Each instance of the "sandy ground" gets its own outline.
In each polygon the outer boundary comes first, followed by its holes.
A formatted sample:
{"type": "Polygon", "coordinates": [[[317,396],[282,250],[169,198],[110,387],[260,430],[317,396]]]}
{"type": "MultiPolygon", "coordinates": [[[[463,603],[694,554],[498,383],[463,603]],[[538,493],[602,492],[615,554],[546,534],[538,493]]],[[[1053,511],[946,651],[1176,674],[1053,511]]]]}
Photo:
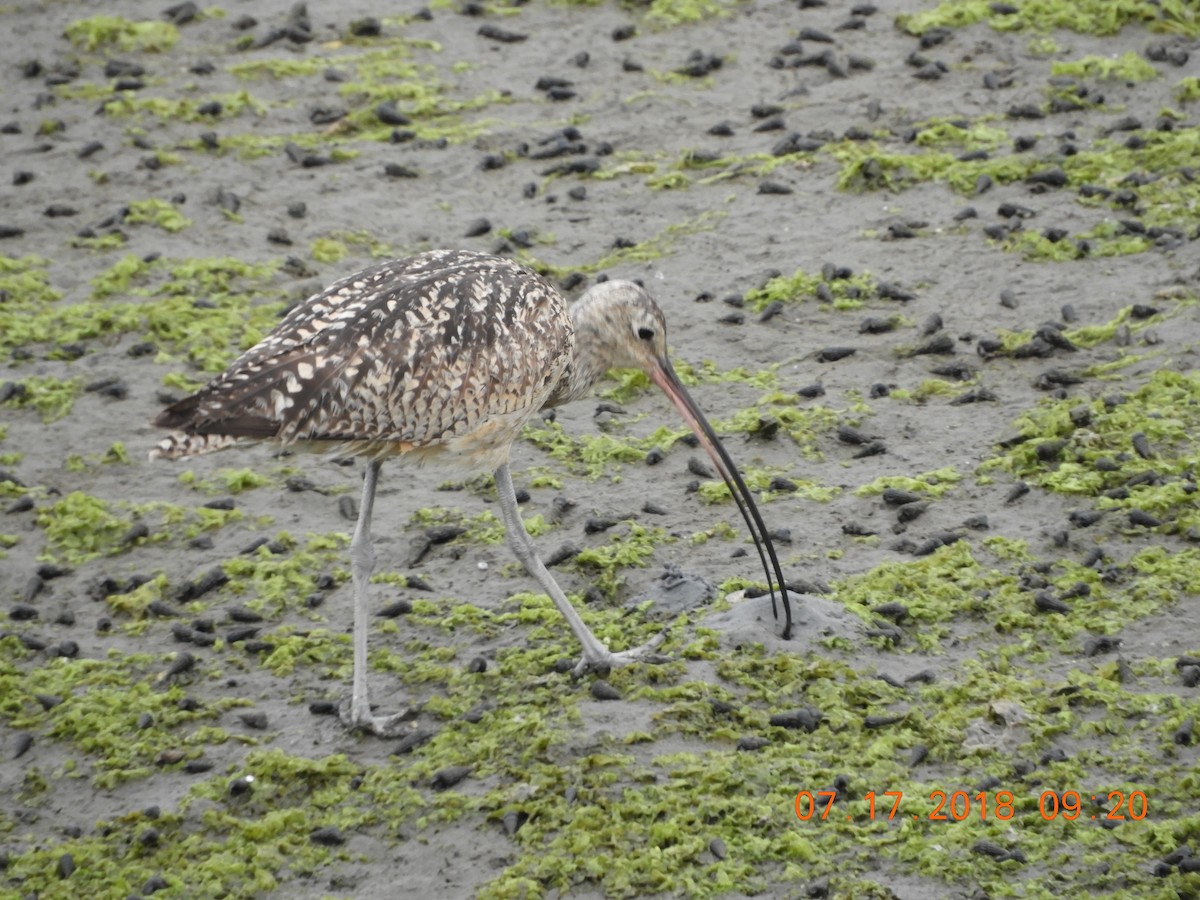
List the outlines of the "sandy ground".
{"type": "MultiPolygon", "coordinates": [[[[5,554],[0,564],[0,889],[3,896],[627,896],[654,892],[781,896],[1197,896],[1200,878],[1183,864],[1200,836],[1194,724],[1200,702],[1179,659],[1200,654],[1194,486],[1199,263],[1195,189],[1135,253],[1047,262],[1013,246],[1023,230],[1066,229],[1068,244],[1106,222],[1155,222],[1164,204],[1112,201],[1131,170],[1070,171],[1070,159],[1164,129],[1195,133],[1197,105],[1177,93],[1200,63],[1196,38],[1129,25],[1110,35],[968,27],[922,41],[895,26],[920,3],[884,0],[868,7],[745,1],[697,24],[671,24],[618,4],[436,7],[416,16],[384,3],[308,4],[308,29],[287,2],[234,3],[181,22],[171,47],[93,45],[71,25],[98,15],[165,23],[161,2],[9,4],[1,8],[0,250],[6,287],[1,297],[5,554]],[[781,642],[766,598],[724,600],[672,620],[668,665],[613,672],[618,702],[603,702],[552,665],[578,651],[505,547],[482,533],[495,498],[486,482],[386,465],[375,515],[379,607],[407,598],[416,608],[372,630],[374,696],[384,712],[414,707],[413,728],[438,735],[409,754],[309,710],[348,691],[350,607],[346,546],[361,469],[254,448],[173,465],[146,461],[156,410],[266,332],[279,309],[372,260],[437,246],[497,251],[568,272],[642,279],[667,312],[674,358],[702,373],[692,389],[741,466],[798,484],[761,503],[795,592],[797,637],[781,642]],[[1129,433],[1148,432],[1159,484],[1181,489],[1148,523],[1121,506],[1084,527],[1072,514],[1108,508],[1095,493],[1066,494],[992,461],[1022,432],[1019,418],[1050,399],[1140,398],[1165,371],[1186,379],[1174,400],[1135,399],[1129,433]],[[919,136],[945,120],[995,132],[937,148],[1069,169],[1066,185],[997,177],[965,192],[924,176],[866,191],[838,189],[858,132],[887,154],[929,152],[919,136]],[[842,300],[838,266],[869,279],[857,303],[831,303],[809,288],[765,318],[752,301],[771,276],[821,272],[842,300]],[[933,791],[1014,792],[1022,814],[1008,823],[973,808],[965,822],[928,820],[933,791]],[[1052,76],[1051,63],[1132,53],[1157,70],[1147,81],[1052,76]],[[797,822],[792,798],[836,784],[842,792],[835,823],[797,822]],[[1044,822],[1038,798],[1070,789],[1098,798],[1077,822],[1044,822]],[[77,379],[78,397],[60,418],[33,407],[41,379],[77,379]],[[1012,354],[1048,321],[1051,333],[1114,324],[1102,338],[1012,354]],[[924,506],[905,513],[863,486],[912,475],[924,506]],[[1110,790],[1150,797],[1144,821],[1102,822],[1110,790]],[[867,792],[905,791],[903,825],[869,820],[867,792]],[[472,529],[423,552],[431,507],[472,529]],[[189,223],[135,222],[129,205],[164,200],[189,223]],[[213,258],[264,267],[220,283],[197,274],[213,258]],[[823,714],[811,735],[768,719],[803,706],[823,714]],[[785,423],[772,438],[733,423],[746,409],[785,423]],[[107,296],[98,286],[122,260],[149,264],[107,296]],[[384,125],[371,111],[389,94],[405,118],[384,125]],[[229,579],[202,594],[185,588],[216,568],[229,579]],[[352,37],[351,22],[380,16],[381,34],[352,37]],[[470,774],[449,788],[434,775],[453,763],[470,774]],[[1083,99],[1046,114],[1054,89],[1083,99]],[[51,332],[11,338],[40,315],[51,332]],[[62,298],[38,300],[32,271],[62,298]],[[235,514],[198,510],[223,499],[235,514]]],[[[593,477],[529,439],[512,451],[526,518],[544,517],[543,549],[653,546],[641,563],[608,570],[568,560],[554,569],[577,601],[600,574],[621,581],[587,603],[607,640],[622,647],[654,632],[653,610],[618,611],[668,594],[663,567],[730,590],[762,578],[735,508],[698,497],[689,446],[674,443],[652,469],[639,442],[675,416],[658,393],[640,390],[558,411],[565,435],[606,434],[641,449],[593,477]]],[[[1114,437],[1094,421],[1042,474],[1114,437]]],[[[1170,162],[1133,168],[1184,186],[1188,177],[1170,162]]]]}

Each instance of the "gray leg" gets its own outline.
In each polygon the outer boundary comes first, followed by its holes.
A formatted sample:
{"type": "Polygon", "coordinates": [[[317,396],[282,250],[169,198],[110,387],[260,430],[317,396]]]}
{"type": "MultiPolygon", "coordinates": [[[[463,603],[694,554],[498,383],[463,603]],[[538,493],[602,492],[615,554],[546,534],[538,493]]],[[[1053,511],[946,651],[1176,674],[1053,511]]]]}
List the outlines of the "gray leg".
{"type": "Polygon", "coordinates": [[[653,652],[665,638],[665,630],[645,645],[617,653],[610,651],[588,628],[538,556],[535,546],[526,529],[521,518],[508,465],[504,464],[495,471],[494,476],[510,546],[529,573],[537,579],[565,618],[583,647],[583,656],[573,673],[578,676],[591,669],[614,667],[640,660],[661,661],[653,652]]]}
{"type": "Polygon", "coordinates": [[[348,727],[366,729],[382,737],[394,736],[401,730],[397,727],[412,714],[404,713],[378,718],[372,714],[368,696],[367,673],[367,648],[370,619],[368,601],[368,587],[375,563],[375,557],[370,537],[370,524],[376,487],[381,464],[379,460],[370,460],[365,470],[359,515],[350,547],[350,556],[354,595],[353,666],[352,692],[348,708],[342,707],[342,719],[348,727]]]}

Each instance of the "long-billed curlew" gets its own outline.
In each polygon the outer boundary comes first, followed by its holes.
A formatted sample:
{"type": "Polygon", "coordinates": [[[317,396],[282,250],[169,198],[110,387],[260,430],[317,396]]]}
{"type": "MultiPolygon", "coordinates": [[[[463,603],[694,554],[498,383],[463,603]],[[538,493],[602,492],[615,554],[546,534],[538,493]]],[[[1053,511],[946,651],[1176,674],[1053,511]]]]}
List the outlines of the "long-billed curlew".
{"type": "Polygon", "coordinates": [[[350,547],[354,600],[354,666],[352,696],[342,715],[348,725],[387,735],[396,732],[401,716],[376,717],[367,699],[368,584],[375,564],[369,531],[375,491],[382,460],[393,456],[409,462],[442,462],[474,470],[493,470],[509,543],[518,558],[552,598],[584,648],[575,674],[651,657],[663,635],[639,647],[613,653],[590,631],[541,561],[520,516],[508,464],[511,444],[538,411],[580,398],[612,367],[640,367],[667,394],[699,439],[733,495],[758,549],[775,609],[774,576],[785,612],[784,639],[790,637],[792,618],[786,587],[769,535],[747,487],[708,422],[679,381],[667,356],[664,315],[648,294],[635,282],[605,281],[590,288],[570,308],[548,281],[510,260],[471,252],[441,250],[376,265],[335,283],[292,309],[276,329],[202,389],[162,411],[153,424],[175,430],[151,451],[150,458],[181,458],[218,450],[235,443],[270,441],[367,459],[358,519],[350,547]]]}

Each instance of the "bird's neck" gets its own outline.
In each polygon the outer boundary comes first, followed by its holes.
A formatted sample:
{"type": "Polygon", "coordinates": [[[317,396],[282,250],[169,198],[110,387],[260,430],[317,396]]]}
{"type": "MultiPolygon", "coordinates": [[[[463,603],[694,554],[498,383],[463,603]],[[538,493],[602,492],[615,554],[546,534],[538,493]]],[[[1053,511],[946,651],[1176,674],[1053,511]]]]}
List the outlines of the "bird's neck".
{"type": "Polygon", "coordinates": [[[569,312],[574,330],[574,346],[568,365],[554,393],[544,406],[553,407],[582,398],[602,379],[611,366],[603,349],[602,329],[586,296],[570,306],[569,312]]]}

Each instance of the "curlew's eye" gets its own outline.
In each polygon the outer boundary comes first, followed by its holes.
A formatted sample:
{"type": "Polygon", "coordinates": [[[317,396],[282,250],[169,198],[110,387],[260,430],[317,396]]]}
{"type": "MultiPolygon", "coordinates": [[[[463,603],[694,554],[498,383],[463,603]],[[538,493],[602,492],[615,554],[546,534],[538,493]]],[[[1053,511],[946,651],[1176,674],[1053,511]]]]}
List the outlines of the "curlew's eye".
{"type": "Polygon", "coordinates": [[[643,341],[652,341],[655,336],[654,330],[644,326],[637,329],[637,337],[643,341]]]}

